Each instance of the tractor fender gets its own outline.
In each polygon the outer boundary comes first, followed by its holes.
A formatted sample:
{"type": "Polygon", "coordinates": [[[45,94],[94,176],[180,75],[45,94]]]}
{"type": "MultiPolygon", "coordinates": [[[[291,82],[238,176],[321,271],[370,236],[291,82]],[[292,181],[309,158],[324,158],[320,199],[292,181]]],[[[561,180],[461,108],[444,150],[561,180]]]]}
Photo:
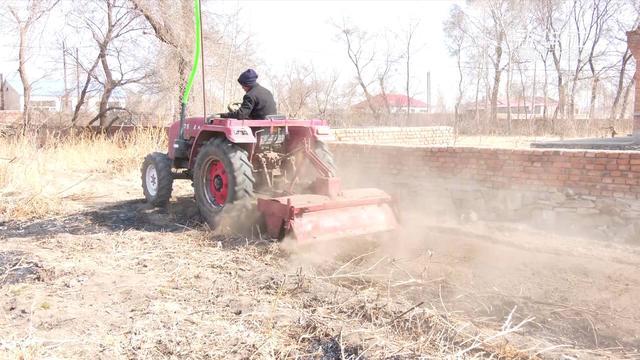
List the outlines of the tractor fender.
{"type": "Polygon", "coordinates": [[[251,144],[256,143],[256,139],[252,132],[250,127],[246,126],[219,126],[205,125],[200,127],[194,137],[195,139],[191,148],[189,159],[189,168],[192,168],[195,163],[199,150],[206,142],[215,137],[224,137],[232,143],[237,144],[251,144]]]}
{"type": "Polygon", "coordinates": [[[317,126],[313,126],[311,127],[312,133],[312,135],[316,140],[324,142],[329,142],[334,141],[336,140],[335,136],[331,130],[329,126],[323,125],[319,125],[317,126]]]}
{"type": "Polygon", "coordinates": [[[225,136],[231,143],[240,144],[247,144],[256,143],[256,139],[252,132],[251,128],[247,126],[219,126],[205,125],[200,127],[195,135],[195,144],[200,144],[207,141],[214,136],[225,136]]]}

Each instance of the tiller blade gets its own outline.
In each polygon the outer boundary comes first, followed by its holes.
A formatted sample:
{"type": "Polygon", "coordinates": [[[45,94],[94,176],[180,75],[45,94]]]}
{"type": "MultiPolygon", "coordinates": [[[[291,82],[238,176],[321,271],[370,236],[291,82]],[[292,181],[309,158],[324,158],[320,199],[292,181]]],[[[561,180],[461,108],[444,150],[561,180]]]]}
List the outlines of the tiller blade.
{"type": "Polygon", "coordinates": [[[263,214],[268,232],[271,237],[282,239],[285,235],[292,235],[300,243],[332,240],[342,238],[360,236],[393,230],[397,228],[398,224],[392,205],[392,198],[383,191],[375,188],[344,190],[339,195],[331,197],[317,194],[304,194],[265,199],[258,199],[258,210],[263,214]]]}

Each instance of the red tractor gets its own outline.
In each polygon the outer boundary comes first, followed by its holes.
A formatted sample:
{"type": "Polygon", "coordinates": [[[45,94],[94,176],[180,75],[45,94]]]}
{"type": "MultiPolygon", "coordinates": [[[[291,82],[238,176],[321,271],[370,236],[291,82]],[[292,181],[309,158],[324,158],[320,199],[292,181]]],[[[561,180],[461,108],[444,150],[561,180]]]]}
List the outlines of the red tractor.
{"type": "Polygon", "coordinates": [[[325,120],[294,120],[273,116],[265,120],[244,120],[196,117],[176,122],[169,129],[169,153],[152,153],[146,157],[142,166],[142,184],[146,201],[155,206],[163,206],[170,200],[173,179],[192,179],[196,202],[201,214],[211,228],[216,228],[227,204],[238,202],[255,204],[262,217],[261,224],[271,237],[281,239],[290,233],[299,241],[311,241],[356,236],[393,230],[398,226],[390,196],[378,189],[342,190],[332,155],[325,143],[333,138],[325,120]]]}

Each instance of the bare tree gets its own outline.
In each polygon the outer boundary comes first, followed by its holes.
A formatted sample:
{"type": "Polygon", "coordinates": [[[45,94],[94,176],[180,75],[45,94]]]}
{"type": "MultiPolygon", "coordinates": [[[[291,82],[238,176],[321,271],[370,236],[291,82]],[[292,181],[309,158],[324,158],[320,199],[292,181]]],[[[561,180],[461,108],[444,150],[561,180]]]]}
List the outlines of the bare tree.
{"type": "MultiPolygon", "coordinates": [[[[606,23],[610,16],[610,10],[611,0],[573,0],[573,4],[571,12],[571,20],[577,45],[575,52],[575,66],[573,69],[573,75],[571,79],[571,89],[568,100],[568,113],[571,120],[575,119],[576,105],[575,101],[579,80],[583,71],[588,64],[592,67],[593,82],[592,85],[592,100],[595,101],[595,88],[598,81],[595,76],[595,67],[593,67],[594,56],[598,43],[602,36],[606,23]]],[[[574,127],[577,126],[574,122],[574,127]]]]}
{"type": "Polygon", "coordinates": [[[511,132],[512,128],[512,113],[511,98],[513,77],[514,63],[518,66],[525,62],[521,57],[520,50],[529,37],[529,29],[525,20],[524,22],[524,14],[529,10],[521,3],[514,3],[506,7],[500,20],[500,25],[504,34],[504,43],[506,51],[506,69],[507,73],[506,94],[507,117],[508,131],[511,132]]]}
{"type": "Polygon", "coordinates": [[[366,33],[356,28],[350,28],[345,25],[340,28],[341,33],[344,37],[347,49],[347,54],[350,61],[354,67],[356,74],[356,78],[357,82],[365,96],[367,104],[375,119],[379,121],[380,117],[378,107],[374,104],[373,97],[368,89],[371,82],[365,80],[364,72],[372,65],[376,54],[372,51],[367,52],[366,48],[368,41],[366,33]]]}
{"type": "Polygon", "coordinates": [[[596,1],[593,6],[595,7],[595,27],[593,33],[593,37],[587,58],[587,61],[591,75],[591,93],[588,117],[591,120],[594,116],[598,86],[601,79],[602,74],[612,66],[601,66],[597,67],[597,61],[603,56],[607,49],[599,49],[600,41],[608,30],[608,24],[618,8],[612,0],[596,1]]]}
{"type": "MultiPolygon", "coordinates": [[[[480,128],[480,112],[482,100],[487,113],[491,108],[489,120],[493,122],[498,116],[496,107],[499,96],[506,97],[506,116],[510,124],[511,112],[517,105],[512,104],[514,96],[518,98],[518,116],[530,120],[539,113],[544,119],[551,118],[551,132],[559,131],[558,120],[567,117],[574,119],[570,123],[574,131],[588,128],[592,121],[578,128],[573,115],[580,106],[588,106],[590,119],[598,116],[600,104],[604,107],[613,103],[609,118],[616,118],[625,99],[629,82],[628,69],[629,53],[623,54],[626,45],[612,34],[623,34],[638,12],[637,1],[629,0],[541,0],[532,2],[507,0],[471,0],[462,12],[467,23],[467,45],[460,48],[458,70],[475,85],[476,117],[476,127],[480,128]],[[598,100],[610,88],[614,88],[610,101],[606,96],[598,100]],[[530,99],[536,108],[521,108],[530,99]],[[556,95],[558,100],[554,111],[551,107],[551,100],[556,95]],[[544,104],[537,104],[538,92],[542,92],[544,104]],[[616,22],[625,24],[624,29],[615,29],[616,22]],[[537,106],[544,106],[540,114],[537,106]],[[532,110],[537,114],[529,117],[532,110]]],[[[445,30],[451,55],[458,60],[455,44],[455,33],[450,27],[445,30]]],[[[534,123],[529,120],[529,131],[533,131],[534,123]]]]}
{"type": "Polygon", "coordinates": [[[632,57],[631,50],[627,47],[625,51],[622,55],[620,63],[620,67],[618,71],[618,74],[614,99],[609,116],[609,120],[614,120],[621,100],[623,97],[623,93],[625,89],[625,83],[624,85],[627,69],[628,64],[632,57]]]}
{"type": "Polygon", "coordinates": [[[335,72],[331,73],[327,78],[320,78],[315,68],[312,73],[313,75],[313,89],[316,111],[319,116],[325,118],[328,114],[329,105],[333,102],[335,106],[336,87],[338,79],[338,74],[335,72]]]}
{"type": "Polygon", "coordinates": [[[8,9],[17,27],[19,36],[18,65],[18,70],[23,87],[23,107],[22,134],[24,135],[31,119],[31,100],[32,84],[30,81],[27,66],[28,55],[27,50],[29,46],[29,35],[35,24],[54,8],[58,4],[60,0],[28,0],[24,5],[24,9],[10,5],[9,4],[8,9]]]}
{"type": "Polygon", "coordinates": [[[101,0],[97,2],[79,2],[77,12],[82,24],[81,29],[90,35],[96,47],[97,53],[90,67],[83,67],[86,73],[86,78],[72,118],[72,125],[77,122],[80,110],[85,105],[87,93],[91,84],[95,84],[94,88],[100,92],[100,98],[98,112],[87,124],[91,125],[97,121],[101,127],[109,127],[118,116],[108,119],[109,112],[117,110],[121,111],[125,110],[121,103],[111,103],[111,98],[115,91],[119,88],[139,83],[149,77],[150,73],[145,56],[140,54],[134,55],[138,49],[136,41],[137,37],[141,35],[145,27],[138,12],[133,9],[127,0],[101,0]]]}
{"type": "Polygon", "coordinates": [[[311,67],[294,63],[288,67],[290,71],[275,82],[276,86],[275,90],[280,108],[290,117],[296,118],[308,112],[307,108],[314,91],[314,85],[313,83],[314,73],[311,67]]]}
{"type": "Polygon", "coordinates": [[[102,80],[96,76],[96,80],[101,84],[103,89],[99,105],[99,114],[89,122],[89,126],[93,121],[98,120],[101,127],[106,127],[110,126],[107,118],[107,114],[110,110],[109,101],[113,93],[117,88],[141,81],[148,77],[148,73],[140,71],[136,68],[128,71],[123,68],[123,48],[115,42],[120,38],[133,32],[141,30],[141,28],[136,26],[137,14],[129,8],[124,0],[103,0],[106,10],[106,30],[95,27],[96,24],[88,21],[87,25],[91,30],[94,39],[99,49],[99,56],[103,76],[102,80]],[[111,58],[117,62],[117,70],[113,70],[109,60],[111,58]]]}
{"type": "MultiPolygon", "coordinates": [[[[549,10],[550,6],[548,1],[537,1],[532,4],[532,23],[534,24],[532,34],[532,40],[533,48],[542,64],[544,76],[542,89],[543,93],[543,100],[542,117],[545,122],[548,120],[549,78],[549,70],[548,72],[549,59],[552,49],[552,45],[551,40],[553,36],[551,26],[552,22],[549,18],[549,10]]],[[[532,96],[535,100],[535,91],[532,96]]],[[[555,131],[552,125],[552,132],[555,131]]]]}
{"type": "Polygon", "coordinates": [[[618,120],[622,120],[624,118],[626,110],[628,105],[631,92],[635,85],[635,79],[631,79],[626,86],[622,102],[619,113],[618,120]]]}
{"type": "Polygon", "coordinates": [[[545,41],[552,56],[554,66],[556,73],[556,85],[558,96],[558,103],[554,111],[552,121],[552,132],[556,132],[556,122],[559,117],[563,118],[565,113],[566,99],[566,87],[563,69],[562,68],[563,42],[563,34],[570,18],[564,14],[563,2],[557,0],[543,0],[541,17],[543,22],[545,41]]]}
{"type": "Polygon", "coordinates": [[[458,125],[460,121],[461,104],[464,93],[463,85],[464,81],[464,74],[462,66],[462,51],[468,37],[465,20],[465,15],[463,9],[456,5],[450,9],[449,17],[444,23],[444,31],[447,38],[447,45],[450,55],[455,56],[459,79],[458,80],[458,93],[456,97],[456,102],[454,108],[455,115],[454,130],[457,135],[458,125]]]}
{"type": "Polygon", "coordinates": [[[76,125],[82,108],[86,101],[87,95],[91,81],[94,75],[96,69],[100,61],[100,57],[96,57],[92,64],[89,68],[85,68],[82,64],[80,59],[78,59],[76,55],[75,58],[76,62],[83,68],[83,70],[86,74],[85,80],[79,94],[71,121],[71,125],[76,125]]]}
{"type": "MultiPolygon", "coordinates": [[[[180,100],[186,83],[186,79],[192,63],[192,50],[193,42],[190,37],[193,31],[193,3],[189,0],[159,0],[155,1],[147,0],[131,0],[135,9],[142,14],[153,31],[157,39],[168,47],[172,57],[176,59],[177,90],[180,100]]],[[[177,104],[176,111],[181,107],[177,104]]]]}
{"type": "Polygon", "coordinates": [[[387,116],[391,114],[391,110],[388,97],[387,90],[387,82],[389,78],[390,72],[395,63],[395,58],[394,60],[392,54],[390,45],[387,43],[387,51],[384,62],[382,66],[380,71],[378,71],[377,78],[383,100],[383,102],[387,116]]]}
{"type": "MultiPolygon", "coordinates": [[[[487,48],[493,51],[486,51],[486,55],[492,66],[493,76],[492,84],[488,85],[490,96],[490,122],[495,123],[497,116],[497,105],[503,71],[505,70],[507,64],[503,64],[503,58],[505,42],[505,29],[502,22],[502,19],[507,11],[509,4],[509,0],[489,0],[475,2],[472,4],[477,4],[476,8],[481,12],[473,16],[468,17],[469,23],[473,28],[473,32],[477,34],[481,38],[475,41],[485,43],[487,48]]],[[[489,73],[485,71],[485,75],[488,77],[489,73]]]]}
{"type": "Polygon", "coordinates": [[[405,88],[406,92],[407,103],[406,112],[407,120],[408,122],[410,114],[411,106],[410,88],[411,70],[410,72],[412,45],[412,40],[419,25],[418,21],[414,23],[410,23],[407,28],[405,42],[406,46],[405,51],[406,77],[406,84],[405,88]]]}
{"type": "MultiPolygon", "coordinates": [[[[616,115],[620,106],[620,102],[623,101],[624,106],[621,106],[620,119],[623,115],[625,110],[630,87],[633,82],[633,75],[629,77],[628,68],[633,57],[631,52],[628,46],[624,46],[624,51],[619,56],[616,66],[618,68],[615,86],[614,98],[609,115],[609,120],[612,121],[616,119],[616,115]],[[625,81],[627,81],[627,86],[625,86],[625,81]],[[631,77],[631,79],[626,78],[631,77]]],[[[635,29],[640,28],[640,7],[634,11],[636,11],[636,17],[631,26],[621,21],[616,21],[616,27],[613,33],[624,33],[630,29],[635,29]]],[[[625,36],[613,36],[615,37],[609,41],[618,41],[625,44],[627,40],[625,36]]]]}

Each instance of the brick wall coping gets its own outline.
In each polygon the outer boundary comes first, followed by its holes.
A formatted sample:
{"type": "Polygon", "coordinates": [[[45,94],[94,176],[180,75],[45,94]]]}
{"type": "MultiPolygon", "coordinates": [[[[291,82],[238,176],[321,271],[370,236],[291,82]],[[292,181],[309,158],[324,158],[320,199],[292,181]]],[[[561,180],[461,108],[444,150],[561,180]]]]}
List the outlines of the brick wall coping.
{"type": "Polygon", "coordinates": [[[640,151],[601,150],[573,149],[553,149],[531,148],[502,148],[463,146],[450,146],[428,145],[419,146],[403,144],[370,144],[343,142],[335,142],[331,145],[338,146],[342,145],[366,147],[387,148],[384,150],[390,150],[394,149],[411,152],[417,149],[420,151],[457,153],[472,153],[495,154],[505,154],[520,153],[577,157],[618,158],[625,158],[636,159],[640,158],[640,151]]]}

